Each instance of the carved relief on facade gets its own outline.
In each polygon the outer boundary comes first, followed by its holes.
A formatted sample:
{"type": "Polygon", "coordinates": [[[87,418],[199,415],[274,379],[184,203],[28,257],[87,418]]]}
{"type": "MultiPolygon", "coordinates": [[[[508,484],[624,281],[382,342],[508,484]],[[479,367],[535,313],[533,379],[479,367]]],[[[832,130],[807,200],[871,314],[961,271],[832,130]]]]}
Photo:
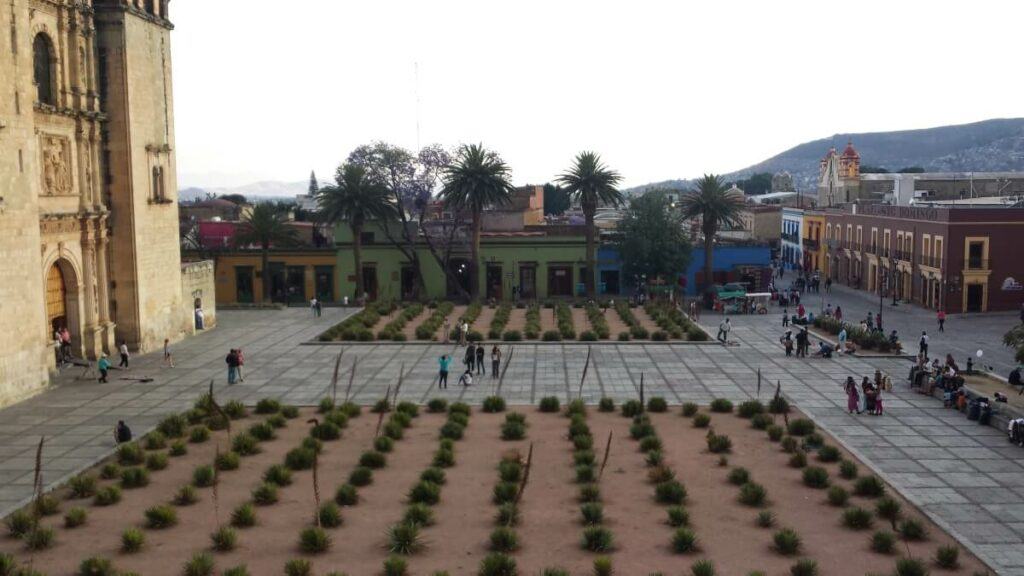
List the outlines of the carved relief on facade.
{"type": "Polygon", "coordinates": [[[40,220],[40,231],[42,235],[55,235],[59,234],[80,232],[82,228],[81,220],[75,217],[68,217],[66,218],[56,218],[40,220]]]}
{"type": "Polygon", "coordinates": [[[69,195],[73,193],[73,187],[71,171],[71,163],[70,142],[66,137],[44,134],[40,138],[40,148],[42,152],[41,164],[42,170],[42,190],[44,195],[69,195]]]}

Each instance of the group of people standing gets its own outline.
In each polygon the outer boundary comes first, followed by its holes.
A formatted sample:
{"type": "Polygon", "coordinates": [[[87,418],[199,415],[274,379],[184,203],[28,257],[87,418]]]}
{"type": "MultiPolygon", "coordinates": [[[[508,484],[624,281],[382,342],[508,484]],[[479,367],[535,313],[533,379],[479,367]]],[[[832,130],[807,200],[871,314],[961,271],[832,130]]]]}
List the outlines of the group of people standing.
{"type": "Polygon", "coordinates": [[[866,413],[870,415],[883,415],[883,409],[882,390],[891,390],[891,384],[882,375],[880,371],[876,370],[873,383],[866,375],[859,386],[852,376],[848,377],[844,385],[844,390],[847,396],[847,409],[850,414],[857,414],[866,413]]]}
{"type": "MultiPolygon", "coordinates": [[[[459,379],[459,384],[465,386],[472,385],[474,371],[478,374],[486,374],[485,360],[486,348],[483,344],[469,343],[463,359],[465,370],[459,379]]],[[[442,355],[439,359],[439,374],[438,387],[446,390],[448,377],[452,359],[450,355],[442,355]]],[[[491,363],[491,377],[497,378],[499,376],[502,353],[498,345],[494,345],[490,351],[491,363]]]]}
{"type": "Polygon", "coordinates": [[[228,369],[228,384],[232,385],[239,381],[244,382],[243,372],[243,368],[245,361],[244,352],[239,348],[235,349],[231,349],[225,359],[228,369]]]}

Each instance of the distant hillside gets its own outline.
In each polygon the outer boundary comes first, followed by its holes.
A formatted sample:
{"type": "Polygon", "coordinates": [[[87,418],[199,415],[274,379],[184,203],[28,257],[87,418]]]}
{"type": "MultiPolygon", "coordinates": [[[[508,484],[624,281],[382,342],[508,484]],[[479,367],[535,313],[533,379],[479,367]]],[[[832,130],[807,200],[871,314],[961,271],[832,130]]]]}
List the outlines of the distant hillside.
{"type": "MultiPolygon", "coordinates": [[[[179,190],[179,198],[183,201],[188,201],[205,198],[209,194],[220,196],[231,194],[240,194],[249,199],[277,199],[284,198],[294,200],[296,195],[308,193],[309,180],[295,182],[263,181],[235,187],[210,187],[206,188],[196,187],[185,188],[179,190]]],[[[324,186],[326,182],[319,185],[324,186]]]]}
{"type": "MultiPolygon", "coordinates": [[[[730,181],[741,179],[755,173],[790,171],[799,190],[813,189],[816,185],[819,161],[833,144],[840,152],[849,140],[860,154],[862,165],[883,168],[892,171],[915,166],[922,167],[927,171],[1024,171],[1024,118],[994,119],[968,124],[904,131],[846,134],[838,134],[799,145],[755,165],[724,175],[730,181]]],[[[651,187],[688,188],[693,181],[681,179],[648,184],[631,189],[637,191],[651,187]]]]}

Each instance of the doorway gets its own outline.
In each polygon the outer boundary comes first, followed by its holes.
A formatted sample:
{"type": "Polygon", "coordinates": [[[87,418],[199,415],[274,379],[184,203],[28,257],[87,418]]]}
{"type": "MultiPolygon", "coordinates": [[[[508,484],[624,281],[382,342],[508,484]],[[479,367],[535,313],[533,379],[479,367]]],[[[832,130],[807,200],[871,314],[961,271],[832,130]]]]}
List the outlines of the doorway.
{"type": "Polygon", "coordinates": [[[450,274],[446,276],[446,293],[449,298],[455,298],[460,297],[461,293],[470,293],[470,280],[471,276],[469,268],[469,261],[465,259],[453,259],[449,261],[449,270],[450,274]],[[458,290],[461,286],[462,291],[458,290]]]}
{"type": "Polygon", "coordinates": [[[600,294],[607,294],[618,295],[620,292],[620,272],[617,270],[606,270],[600,272],[601,278],[600,294]]]}
{"type": "Polygon", "coordinates": [[[488,263],[486,269],[486,298],[500,301],[503,297],[503,289],[502,268],[501,264],[496,264],[488,263]]]}
{"type": "Polygon", "coordinates": [[[983,312],[984,296],[984,284],[966,284],[966,312],[983,312]]]}
{"type": "Polygon", "coordinates": [[[335,301],[334,294],[334,266],[317,266],[314,268],[315,280],[315,297],[322,302],[331,302],[335,301]]]}
{"type": "Polygon", "coordinates": [[[406,301],[411,301],[415,299],[415,275],[413,267],[410,265],[403,265],[401,269],[400,278],[400,284],[402,299],[406,301]]]}
{"type": "Polygon", "coordinates": [[[49,339],[56,331],[66,327],[71,337],[72,348],[81,354],[81,336],[80,332],[77,284],[77,277],[74,269],[66,260],[58,260],[47,271],[45,289],[45,300],[49,339]]]}
{"type": "Polygon", "coordinates": [[[548,267],[548,296],[572,296],[572,267],[564,265],[552,265],[548,267]]]}
{"type": "MultiPolygon", "coordinates": [[[[369,301],[376,301],[378,297],[378,287],[379,289],[376,266],[374,265],[363,265],[362,272],[364,288],[364,291],[369,301]]],[[[363,295],[357,295],[357,299],[363,295]]]]}
{"type": "Polygon", "coordinates": [[[536,298],[536,266],[532,264],[530,265],[521,265],[519,271],[519,297],[525,299],[532,299],[536,298]]]}
{"type": "Polygon", "coordinates": [[[254,299],[253,266],[235,266],[236,303],[253,303],[254,299]]]}

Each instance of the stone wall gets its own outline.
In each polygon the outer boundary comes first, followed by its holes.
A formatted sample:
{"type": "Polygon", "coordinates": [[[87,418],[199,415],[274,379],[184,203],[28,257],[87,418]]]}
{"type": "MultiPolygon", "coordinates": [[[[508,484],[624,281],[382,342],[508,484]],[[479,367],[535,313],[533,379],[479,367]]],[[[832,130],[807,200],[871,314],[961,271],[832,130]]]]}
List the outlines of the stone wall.
{"type": "Polygon", "coordinates": [[[204,329],[210,329],[216,326],[216,293],[214,261],[210,260],[200,261],[181,264],[181,282],[182,304],[181,314],[188,334],[195,333],[195,326],[194,317],[196,308],[201,307],[204,314],[204,329]]]}

